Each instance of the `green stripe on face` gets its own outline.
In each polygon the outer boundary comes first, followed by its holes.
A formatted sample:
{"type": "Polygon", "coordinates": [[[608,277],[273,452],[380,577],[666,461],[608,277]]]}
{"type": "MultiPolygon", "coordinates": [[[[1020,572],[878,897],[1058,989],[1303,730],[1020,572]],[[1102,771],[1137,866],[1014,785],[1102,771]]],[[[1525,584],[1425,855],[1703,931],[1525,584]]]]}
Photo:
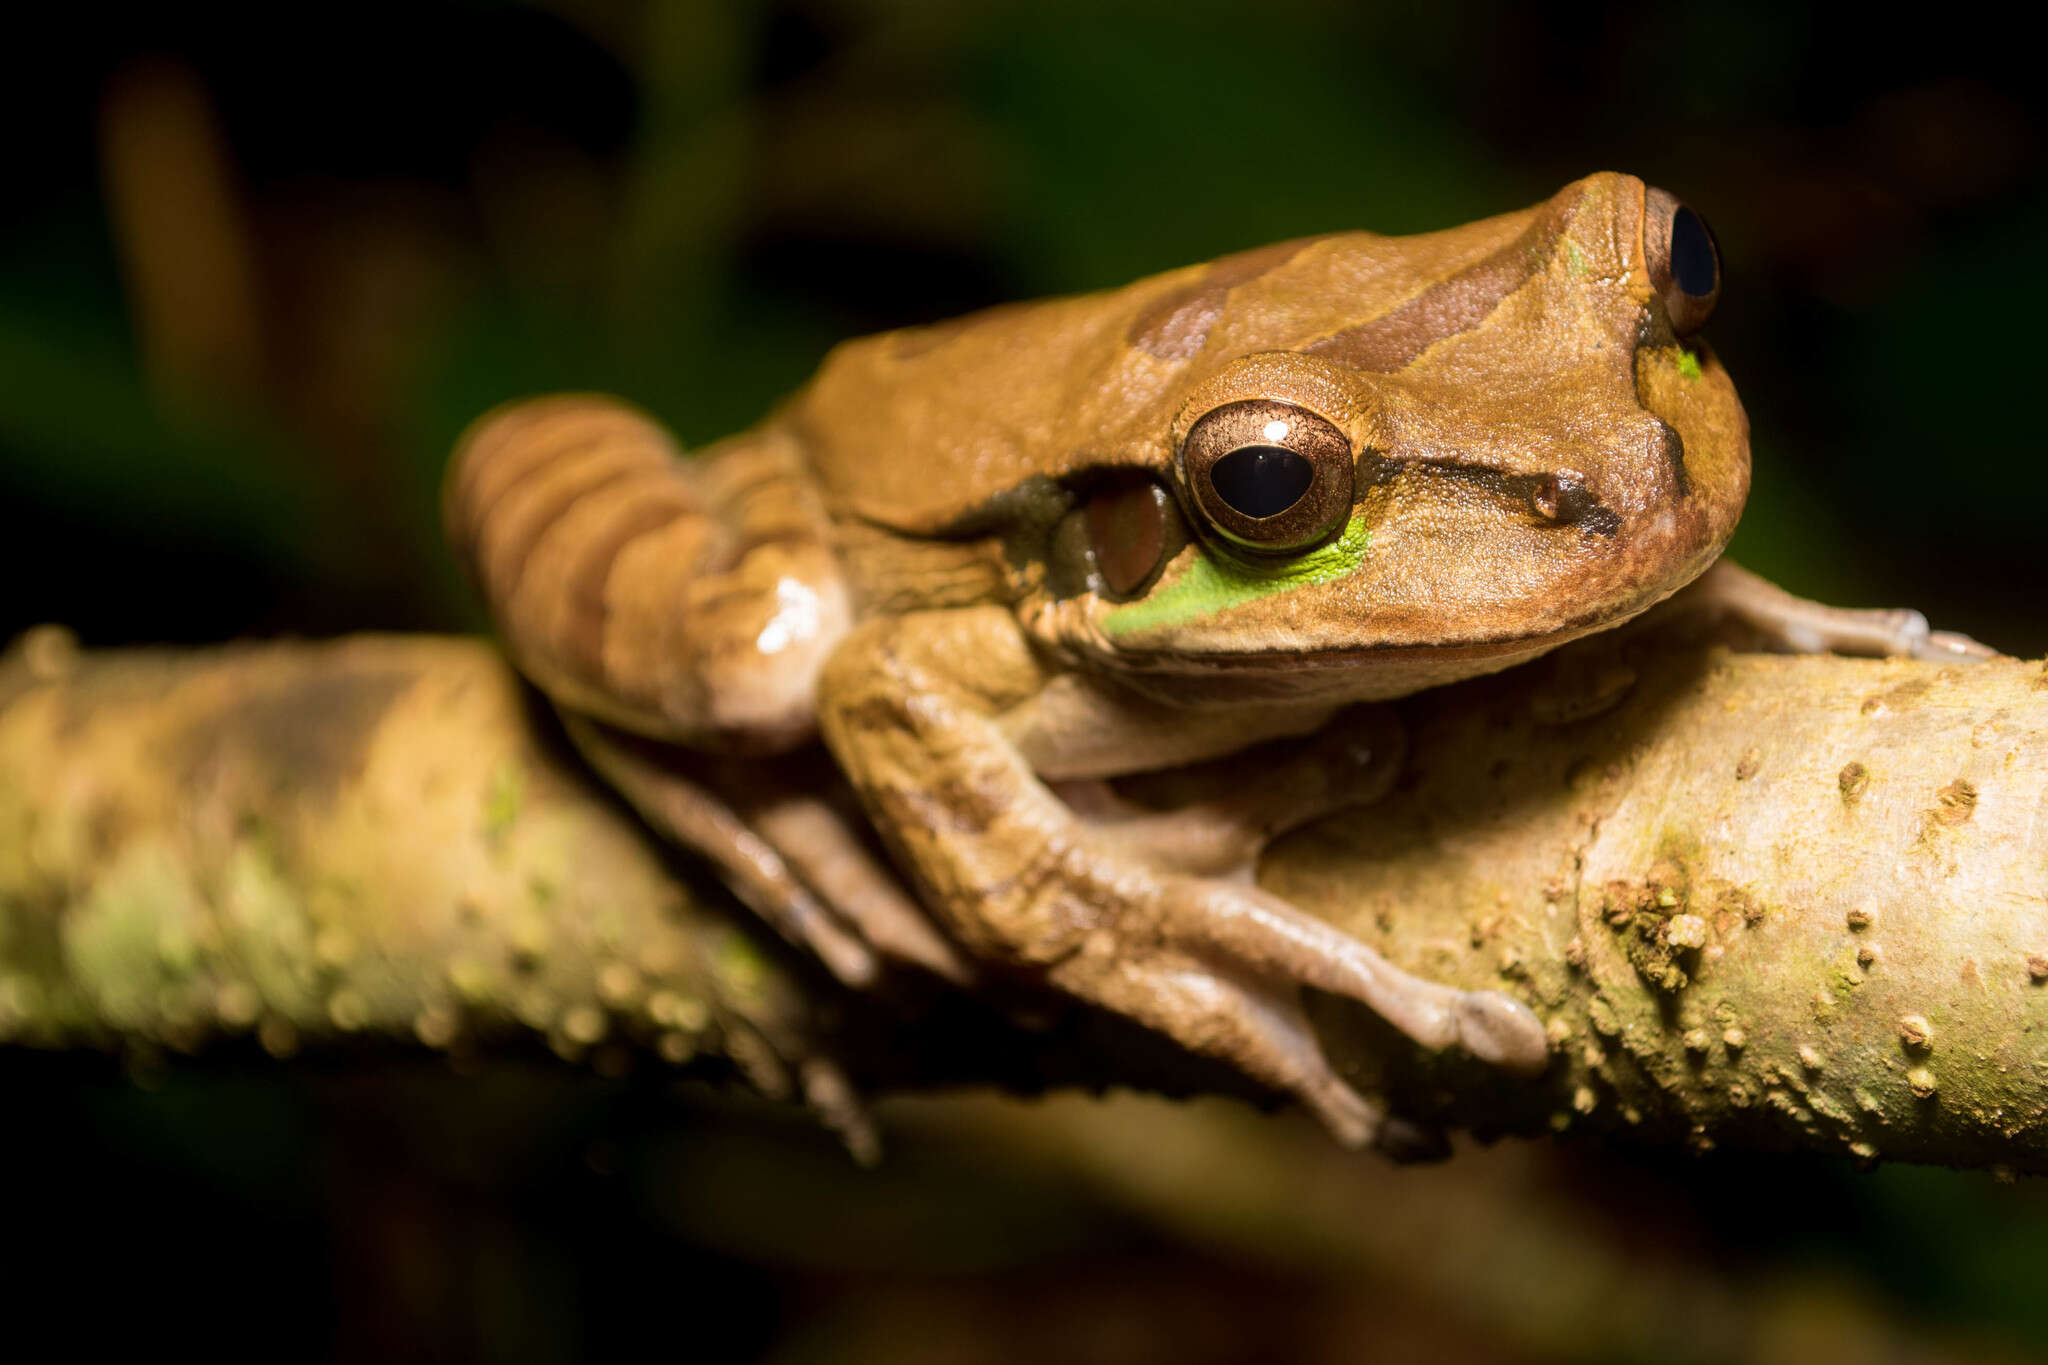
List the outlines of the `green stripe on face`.
{"type": "Polygon", "coordinates": [[[1161,585],[1142,600],[1112,609],[1103,619],[1103,630],[1113,636],[1205,618],[1242,604],[1282,592],[1332,581],[1353,571],[1365,559],[1371,535],[1363,519],[1354,516],[1338,539],[1292,559],[1268,564],[1219,555],[1199,546],[1192,562],[1177,578],[1161,585]]]}

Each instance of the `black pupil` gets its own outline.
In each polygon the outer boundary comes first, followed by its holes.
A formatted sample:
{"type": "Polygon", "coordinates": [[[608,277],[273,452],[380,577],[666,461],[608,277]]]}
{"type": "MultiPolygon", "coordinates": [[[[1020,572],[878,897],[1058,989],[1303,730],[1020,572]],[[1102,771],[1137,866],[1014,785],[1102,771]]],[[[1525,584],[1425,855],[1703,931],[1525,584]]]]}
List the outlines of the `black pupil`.
{"type": "Polygon", "coordinates": [[[1264,518],[1277,515],[1296,504],[1308,490],[1314,478],[1314,468],[1306,458],[1288,449],[1265,445],[1248,445],[1229,452],[1216,462],[1209,473],[1213,490],[1231,508],[1247,518],[1264,518]]]}
{"type": "Polygon", "coordinates": [[[1712,239],[1703,221],[1688,207],[1680,206],[1672,215],[1669,242],[1671,277],[1683,292],[1694,297],[1704,297],[1713,293],[1716,284],[1717,264],[1712,239]]]}

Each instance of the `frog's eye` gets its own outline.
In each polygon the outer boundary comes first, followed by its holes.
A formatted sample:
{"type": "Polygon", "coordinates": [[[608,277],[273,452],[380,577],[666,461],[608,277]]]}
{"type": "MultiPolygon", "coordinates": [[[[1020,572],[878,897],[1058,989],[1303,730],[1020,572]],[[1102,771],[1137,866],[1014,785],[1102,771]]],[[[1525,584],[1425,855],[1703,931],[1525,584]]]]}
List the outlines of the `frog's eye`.
{"type": "Polygon", "coordinates": [[[1701,216],[1667,192],[1652,188],[1646,193],[1643,224],[1644,258],[1652,285],[1660,294],[1674,331],[1681,336],[1692,332],[1705,324],[1715,305],[1721,288],[1720,257],[1715,239],[1701,216]]]}
{"type": "Polygon", "coordinates": [[[1258,399],[1225,403],[1202,416],[1189,431],[1182,448],[1182,466],[1196,506],[1222,535],[1245,546],[1268,551],[1294,550],[1321,540],[1345,520],[1352,506],[1355,462],[1349,439],[1328,420],[1304,408],[1280,400],[1258,399]]]}

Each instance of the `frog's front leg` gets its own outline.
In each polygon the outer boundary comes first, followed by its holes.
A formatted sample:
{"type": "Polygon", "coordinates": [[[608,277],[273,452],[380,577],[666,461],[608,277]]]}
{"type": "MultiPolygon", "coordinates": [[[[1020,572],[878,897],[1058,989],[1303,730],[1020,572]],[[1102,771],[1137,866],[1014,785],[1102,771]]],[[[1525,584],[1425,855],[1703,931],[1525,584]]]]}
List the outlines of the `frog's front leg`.
{"type": "MultiPolygon", "coordinates": [[[[1062,696],[1007,611],[985,607],[920,613],[868,623],[843,641],[820,679],[820,729],[899,860],[958,940],[984,959],[1031,971],[1066,991],[1156,1027],[1196,1051],[1223,1058],[1306,1101],[1345,1140],[1362,1143],[1377,1131],[1377,1111],[1341,1084],[1325,1064],[1294,999],[1294,987],[1309,985],[1359,999],[1414,1039],[1434,1047],[1459,1042],[1484,1059],[1525,1071],[1540,1070],[1548,1058],[1542,1029],[1529,1009],[1501,993],[1458,991],[1402,972],[1361,942],[1251,885],[1162,869],[1156,840],[1143,855],[1120,845],[1114,826],[1084,822],[1049,790],[1024,753],[1056,767],[1060,756],[1047,727],[1030,720],[1037,698],[1058,696],[1056,709],[1072,719],[1083,711],[1070,689],[1062,696]]],[[[1130,698],[1123,708],[1131,748],[1170,762],[1221,752],[1229,733],[1205,730],[1202,716],[1130,698]],[[1177,716],[1198,751],[1175,754],[1163,728],[1177,716]]],[[[1241,718],[1264,728],[1239,742],[1285,732],[1289,722],[1278,710],[1241,718]]],[[[1111,692],[1098,693],[1096,721],[1118,705],[1111,692]]]]}
{"type": "Polygon", "coordinates": [[[1709,622],[1731,624],[1748,637],[1744,642],[1787,653],[1830,653],[1967,662],[1997,657],[1997,652],[1962,634],[1932,630],[1923,614],[1913,609],[1857,609],[1836,607],[1798,597],[1724,557],[1653,613],[1657,620],[1692,617],[1709,622]]]}

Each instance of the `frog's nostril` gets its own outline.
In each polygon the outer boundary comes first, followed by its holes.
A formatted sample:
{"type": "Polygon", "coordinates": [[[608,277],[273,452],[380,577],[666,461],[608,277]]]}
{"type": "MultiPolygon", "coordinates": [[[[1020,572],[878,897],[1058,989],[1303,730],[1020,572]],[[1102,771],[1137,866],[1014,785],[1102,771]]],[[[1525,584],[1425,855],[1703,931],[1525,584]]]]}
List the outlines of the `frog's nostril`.
{"type": "Polygon", "coordinates": [[[1605,506],[1580,475],[1570,471],[1535,476],[1525,486],[1525,496],[1532,511],[1547,522],[1576,524],[1600,534],[1612,534],[1619,524],[1616,514],[1605,506]]]}
{"type": "Polygon", "coordinates": [[[1606,505],[1582,473],[1568,469],[1545,472],[1511,473],[1489,465],[1442,459],[1411,458],[1382,460],[1372,482],[1384,483],[1409,471],[1428,478],[1447,480],[1483,489],[1500,499],[1505,508],[1523,507],[1545,523],[1611,537],[1620,527],[1620,516],[1606,505]]]}

